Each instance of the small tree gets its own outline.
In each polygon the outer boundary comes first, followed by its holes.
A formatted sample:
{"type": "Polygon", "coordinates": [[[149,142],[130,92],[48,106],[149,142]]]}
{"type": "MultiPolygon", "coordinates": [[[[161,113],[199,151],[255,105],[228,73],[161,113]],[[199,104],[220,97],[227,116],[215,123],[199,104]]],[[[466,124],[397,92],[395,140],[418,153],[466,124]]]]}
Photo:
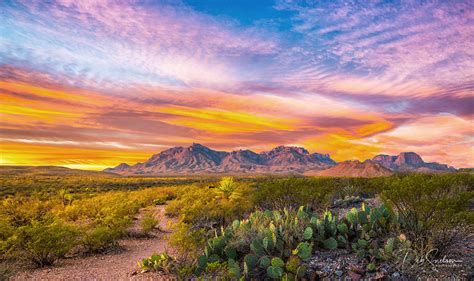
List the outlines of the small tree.
{"type": "Polygon", "coordinates": [[[58,191],[58,196],[63,206],[71,205],[73,200],[73,198],[72,194],[68,193],[70,192],[64,189],[62,189],[58,191]]]}
{"type": "Polygon", "coordinates": [[[234,180],[233,177],[223,177],[220,182],[219,186],[217,188],[222,192],[225,199],[229,199],[232,194],[236,189],[238,185],[234,180]]]}

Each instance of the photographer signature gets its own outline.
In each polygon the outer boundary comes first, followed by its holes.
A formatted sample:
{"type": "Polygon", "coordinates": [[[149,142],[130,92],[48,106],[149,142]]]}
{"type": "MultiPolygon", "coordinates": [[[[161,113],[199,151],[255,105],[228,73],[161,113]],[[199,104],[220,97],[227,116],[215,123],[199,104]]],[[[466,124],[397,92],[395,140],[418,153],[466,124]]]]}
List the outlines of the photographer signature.
{"type": "Polygon", "coordinates": [[[436,268],[442,266],[444,267],[449,266],[454,267],[459,266],[463,263],[462,259],[449,258],[445,256],[436,259],[432,257],[435,257],[439,251],[436,249],[432,249],[424,255],[420,256],[416,256],[416,251],[409,252],[411,251],[406,252],[403,260],[402,267],[403,269],[405,266],[405,264],[411,260],[411,254],[415,255],[415,257],[413,261],[412,266],[417,265],[430,264],[436,271],[436,268]]]}

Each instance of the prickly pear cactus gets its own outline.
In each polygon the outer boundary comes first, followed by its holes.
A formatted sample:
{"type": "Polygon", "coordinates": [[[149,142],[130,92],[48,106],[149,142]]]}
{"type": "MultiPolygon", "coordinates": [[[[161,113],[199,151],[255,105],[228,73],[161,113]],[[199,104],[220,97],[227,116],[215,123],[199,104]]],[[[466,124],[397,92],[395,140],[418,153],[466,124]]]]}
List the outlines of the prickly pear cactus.
{"type": "MultiPolygon", "coordinates": [[[[305,278],[307,270],[306,263],[311,257],[315,245],[318,250],[333,250],[337,248],[344,248],[351,249],[361,257],[366,258],[368,262],[373,263],[383,258],[393,255],[401,238],[390,238],[379,248],[377,242],[382,235],[391,231],[392,223],[397,217],[384,205],[371,208],[364,204],[360,209],[353,208],[340,219],[328,210],[319,216],[309,213],[306,208],[301,207],[297,210],[286,209],[269,211],[258,211],[251,213],[247,219],[234,221],[228,227],[220,229],[213,238],[209,239],[203,255],[198,258],[197,265],[199,270],[205,269],[208,264],[216,262],[227,262],[228,273],[231,278],[292,280],[305,278]]],[[[407,241],[402,243],[406,247],[411,242],[407,241]]]]}

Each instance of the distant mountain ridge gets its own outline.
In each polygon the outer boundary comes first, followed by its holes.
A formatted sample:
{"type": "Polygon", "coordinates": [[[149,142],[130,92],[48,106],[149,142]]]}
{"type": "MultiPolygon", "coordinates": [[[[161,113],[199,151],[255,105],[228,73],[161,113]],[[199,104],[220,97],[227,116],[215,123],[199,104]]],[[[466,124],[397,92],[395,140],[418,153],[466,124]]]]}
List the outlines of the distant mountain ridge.
{"type": "Polygon", "coordinates": [[[396,156],[381,154],[363,162],[355,161],[347,161],[338,163],[331,159],[330,154],[310,153],[304,148],[292,146],[278,146],[269,151],[258,153],[248,150],[240,150],[229,152],[215,150],[194,142],[190,147],[174,147],[153,155],[146,162],[130,165],[123,163],[113,168],[104,169],[105,172],[121,174],[201,174],[228,173],[247,174],[251,173],[260,174],[306,174],[328,176],[348,176],[363,177],[384,176],[399,172],[453,172],[457,169],[444,164],[424,162],[420,156],[413,152],[403,152],[396,156]]]}
{"type": "Polygon", "coordinates": [[[329,154],[310,153],[305,149],[301,147],[285,146],[279,146],[267,152],[256,153],[250,150],[241,150],[229,152],[217,151],[200,144],[195,143],[188,147],[174,147],[163,151],[154,155],[145,162],[136,164],[131,166],[127,164],[123,163],[114,168],[105,169],[104,171],[121,174],[163,174],[224,173],[302,173],[308,170],[321,170],[336,165],[336,162],[330,158],[329,154]]]}
{"type": "Polygon", "coordinates": [[[373,161],[369,160],[362,162],[355,160],[349,160],[340,163],[335,166],[329,168],[321,171],[314,172],[312,171],[305,174],[308,175],[321,176],[334,177],[374,177],[389,176],[393,174],[394,172],[387,168],[373,161]]]}
{"type": "Polygon", "coordinates": [[[104,173],[104,171],[96,171],[75,169],[59,166],[20,166],[4,165],[0,165],[0,176],[63,176],[103,176],[112,177],[117,175],[112,174],[108,173],[104,173]]]}
{"type": "Polygon", "coordinates": [[[372,161],[377,163],[393,171],[400,172],[453,172],[457,170],[455,168],[444,164],[440,164],[435,162],[424,162],[422,158],[417,154],[413,152],[401,152],[398,156],[388,155],[383,154],[375,156],[372,161]]]}

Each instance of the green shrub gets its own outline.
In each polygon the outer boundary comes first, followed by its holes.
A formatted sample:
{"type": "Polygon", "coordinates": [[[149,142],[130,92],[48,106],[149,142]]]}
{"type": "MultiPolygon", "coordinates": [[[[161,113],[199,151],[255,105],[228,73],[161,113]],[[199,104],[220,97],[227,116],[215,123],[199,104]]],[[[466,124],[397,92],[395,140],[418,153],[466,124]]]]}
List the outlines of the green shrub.
{"type": "Polygon", "coordinates": [[[18,258],[23,258],[33,262],[40,267],[52,265],[57,259],[62,257],[69,252],[71,248],[77,244],[77,239],[78,233],[77,229],[69,225],[59,222],[54,222],[50,224],[36,221],[32,221],[30,225],[23,226],[17,229],[15,234],[12,239],[13,248],[18,258]]]}
{"type": "Polygon", "coordinates": [[[116,229],[110,228],[106,226],[98,226],[87,230],[84,234],[82,238],[82,243],[85,247],[87,252],[94,253],[98,253],[106,249],[116,245],[116,242],[120,237],[123,233],[122,229],[116,229]]]}
{"type": "Polygon", "coordinates": [[[474,175],[459,175],[455,174],[439,175],[426,175],[418,174],[398,177],[392,177],[385,182],[385,189],[383,193],[384,200],[394,208],[398,213],[401,230],[413,244],[416,251],[421,255],[431,252],[437,248],[439,255],[455,241],[456,232],[452,229],[465,223],[472,223],[472,214],[468,208],[470,199],[472,200],[474,193],[473,191],[474,175]]]}
{"type": "Polygon", "coordinates": [[[35,198],[29,198],[21,196],[11,198],[3,199],[0,206],[0,217],[2,221],[15,228],[28,225],[33,221],[40,221],[51,220],[54,216],[52,213],[53,206],[53,202],[45,202],[35,198]]]}
{"type": "Polygon", "coordinates": [[[8,239],[13,236],[15,232],[15,228],[11,225],[7,218],[0,218],[0,260],[5,256],[9,248],[9,246],[8,239]]]}
{"type": "Polygon", "coordinates": [[[230,222],[249,211],[253,206],[251,196],[251,188],[245,184],[240,184],[233,191],[231,195],[227,198],[225,194],[218,189],[214,188],[210,189],[206,186],[201,186],[197,185],[184,188],[177,192],[177,198],[169,203],[166,208],[166,214],[173,216],[178,216],[183,222],[192,224],[197,227],[210,227],[218,225],[223,225],[230,222]]]}
{"type": "Polygon", "coordinates": [[[326,184],[327,180],[322,179],[308,178],[268,178],[257,182],[253,196],[256,205],[263,209],[280,210],[285,208],[292,209],[298,208],[300,206],[307,206],[313,209],[321,209],[325,207],[329,207],[331,197],[334,193],[336,189],[331,186],[326,184]]]}
{"type": "Polygon", "coordinates": [[[300,177],[280,178],[271,177],[267,178],[260,178],[255,181],[255,191],[253,196],[256,205],[263,209],[270,209],[297,208],[303,205],[315,210],[322,210],[329,207],[333,200],[339,199],[353,198],[350,200],[356,202],[361,200],[353,200],[356,197],[363,198],[373,197],[383,189],[385,180],[390,179],[386,177],[376,178],[340,178],[318,177],[300,177]]]}
{"type": "Polygon", "coordinates": [[[143,233],[147,234],[150,232],[158,225],[158,221],[153,215],[148,213],[149,214],[145,214],[141,222],[140,223],[141,229],[143,233]]]}
{"type": "Polygon", "coordinates": [[[167,197],[161,197],[159,198],[158,198],[154,200],[153,199],[153,204],[156,205],[165,205],[167,201],[167,197]]]}
{"type": "Polygon", "coordinates": [[[179,222],[174,224],[172,228],[172,234],[168,237],[168,241],[170,245],[173,249],[177,250],[180,255],[187,255],[192,258],[197,256],[199,252],[201,252],[205,246],[206,239],[208,238],[209,234],[208,235],[209,230],[204,228],[197,228],[183,222],[179,222]]]}

